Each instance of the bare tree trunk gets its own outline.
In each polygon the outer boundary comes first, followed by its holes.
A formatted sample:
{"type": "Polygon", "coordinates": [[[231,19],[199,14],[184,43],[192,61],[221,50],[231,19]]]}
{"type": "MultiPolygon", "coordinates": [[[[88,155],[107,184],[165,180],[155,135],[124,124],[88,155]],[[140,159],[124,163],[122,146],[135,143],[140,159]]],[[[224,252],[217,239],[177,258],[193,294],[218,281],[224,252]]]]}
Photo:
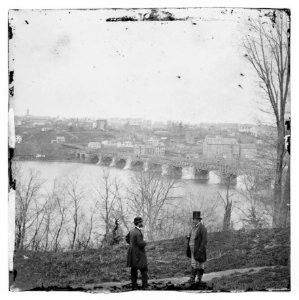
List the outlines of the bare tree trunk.
{"type": "Polygon", "coordinates": [[[90,226],[88,234],[88,237],[84,246],[84,250],[86,250],[88,248],[91,238],[91,236],[93,228],[93,220],[94,212],[93,212],[90,218],[90,226]]]}
{"type": "Polygon", "coordinates": [[[233,196],[229,194],[230,188],[231,183],[234,179],[232,174],[222,174],[223,178],[226,183],[226,193],[225,200],[219,191],[218,194],[223,202],[224,206],[224,214],[222,230],[224,231],[228,231],[230,229],[231,225],[231,217],[233,201],[231,200],[231,196],[233,196]]]}
{"type": "Polygon", "coordinates": [[[75,210],[73,218],[74,224],[72,238],[71,246],[70,247],[72,251],[74,249],[74,247],[76,240],[77,235],[78,223],[78,212],[75,208],[75,210]]]}
{"type": "Polygon", "coordinates": [[[46,220],[45,236],[45,241],[44,250],[46,251],[48,250],[49,242],[50,225],[51,221],[51,217],[49,212],[48,212],[46,220]]]}
{"type": "Polygon", "coordinates": [[[76,175],[75,177],[67,179],[67,191],[71,199],[71,204],[73,207],[73,216],[72,214],[73,222],[73,227],[72,238],[70,246],[70,249],[73,250],[75,245],[78,234],[79,224],[80,220],[79,219],[79,214],[81,210],[80,204],[83,197],[83,192],[78,184],[79,183],[79,179],[76,175]]]}
{"type": "Polygon", "coordinates": [[[55,236],[54,251],[55,252],[57,252],[58,248],[58,240],[62,229],[63,221],[64,220],[62,217],[57,231],[55,236]]]}
{"type": "Polygon", "coordinates": [[[20,249],[21,241],[21,225],[19,221],[17,219],[16,222],[16,240],[15,245],[16,249],[20,249]]]}
{"type": "Polygon", "coordinates": [[[65,186],[62,186],[62,190],[57,192],[60,194],[58,196],[55,190],[54,193],[54,195],[56,204],[58,207],[60,217],[60,221],[58,227],[54,236],[54,244],[53,248],[55,252],[57,252],[59,244],[59,238],[62,231],[63,226],[65,222],[65,216],[67,208],[65,201],[65,186]]]}
{"type": "Polygon", "coordinates": [[[288,162],[288,166],[285,183],[284,185],[283,200],[281,204],[281,215],[279,227],[288,227],[290,223],[289,224],[290,220],[290,158],[289,156],[288,162]]]}
{"type": "Polygon", "coordinates": [[[223,224],[223,231],[227,231],[230,230],[231,225],[231,221],[232,205],[232,201],[229,201],[228,199],[226,206],[225,205],[225,210],[223,224]]]}
{"type": "Polygon", "coordinates": [[[109,216],[107,206],[106,208],[105,223],[105,240],[108,245],[109,242],[109,216]]]}
{"type": "Polygon", "coordinates": [[[285,125],[281,125],[276,129],[278,130],[277,151],[276,169],[274,189],[274,211],[272,227],[281,227],[283,220],[280,219],[282,218],[281,211],[281,206],[283,198],[283,187],[282,183],[283,167],[283,160],[285,152],[284,145],[284,130],[283,126],[285,125]]]}
{"type": "Polygon", "coordinates": [[[24,247],[24,243],[26,231],[26,219],[24,218],[21,226],[21,230],[20,245],[20,249],[23,249],[24,247]]]}

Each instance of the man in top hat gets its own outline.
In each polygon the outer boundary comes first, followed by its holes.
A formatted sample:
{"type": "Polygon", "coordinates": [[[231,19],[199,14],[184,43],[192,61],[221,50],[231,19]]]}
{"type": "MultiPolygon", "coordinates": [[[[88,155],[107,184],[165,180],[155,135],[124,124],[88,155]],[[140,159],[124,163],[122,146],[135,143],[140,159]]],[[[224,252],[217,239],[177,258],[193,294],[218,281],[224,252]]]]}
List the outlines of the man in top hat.
{"type": "Polygon", "coordinates": [[[147,259],[145,249],[146,243],[143,238],[143,233],[142,235],[141,229],[143,226],[143,221],[141,217],[136,217],[134,220],[135,227],[127,234],[126,238],[126,242],[130,245],[128,250],[127,263],[127,267],[131,267],[131,276],[132,288],[135,289],[137,288],[137,273],[139,268],[142,278],[142,288],[146,288],[148,285],[148,278],[147,274],[148,270],[147,265],[147,259]]]}
{"type": "Polygon", "coordinates": [[[194,283],[197,274],[197,282],[201,282],[204,271],[204,263],[206,260],[206,255],[207,235],[207,231],[205,227],[202,223],[201,212],[199,211],[193,211],[193,225],[190,233],[187,238],[188,240],[187,255],[191,260],[191,274],[189,282],[194,283]]]}

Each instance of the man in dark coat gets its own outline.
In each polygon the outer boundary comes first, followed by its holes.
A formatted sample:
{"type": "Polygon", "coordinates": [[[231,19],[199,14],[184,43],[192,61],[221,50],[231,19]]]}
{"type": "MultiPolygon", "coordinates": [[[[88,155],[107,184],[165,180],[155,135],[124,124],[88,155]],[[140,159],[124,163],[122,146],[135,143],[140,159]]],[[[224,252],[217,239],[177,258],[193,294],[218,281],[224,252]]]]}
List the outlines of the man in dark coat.
{"type": "Polygon", "coordinates": [[[148,285],[148,278],[147,274],[148,270],[147,265],[147,259],[145,249],[146,243],[143,239],[143,235],[140,228],[144,227],[143,226],[143,221],[141,217],[136,217],[134,220],[135,229],[134,227],[127,235],[126,238],[126,242],[130,245],[128,250],[127,263],[127,267],[131,267],[131,275],[132,287],[133,289],[137,288],[137,274],[139,268],[142,278],[142,288],[146,288],[148,285]]]}
{"type": "Polygon", "coordinates": [[[204,262],[207,260],[206,255],[207,235],[207,231],[205,227],[201,222],[202,219],[200,211],[193,211],[193,226],[190,233],[187,238],[188,238],[187,255],[191,260],[191,272],[190,281],[191,283],[195,282],[196,274],[199,282],[201,282],[204,271],[204,262]]]}

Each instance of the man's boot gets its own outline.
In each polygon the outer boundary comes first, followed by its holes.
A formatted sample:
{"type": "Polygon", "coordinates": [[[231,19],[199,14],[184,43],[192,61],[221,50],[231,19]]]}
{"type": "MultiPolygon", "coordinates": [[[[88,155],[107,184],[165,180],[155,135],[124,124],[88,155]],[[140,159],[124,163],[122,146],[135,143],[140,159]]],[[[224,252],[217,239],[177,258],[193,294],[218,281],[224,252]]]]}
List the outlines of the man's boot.
{"type": "Polygon", "coordinates": [[[131,277],[132,289],[136,289],[138,288],[137,281],[137,275],[138,269],[134,268],[131,268],[131,277]]]}
{"type": "Polygon", "coordinates": [[[141,271],[142,281],[142,288],[145,289],[148,287],[148,279],[147,270],[148,272],[147,268],[144,268],[139,271],[141,271]]]}
{"type": "Polygon", "coordinates": [[[13,271],[9,271],[9,288],[10,290],[13,285],[16,279],[17,275],[17,271],[14,269],[13,271]]]}
{"type": "Polygon", "coordinates": [[[200,269],[202,268],[198,269],[197,270],[197,281],[199,284],[202,280],[202,277],[204,273],[204,269],[200,269]]]}
{"type": "Polygon", "coordinates": [[[196,269],[192,267],[191,268],[191,274],[190,278],[188,282],[193,283],[195,282],[195,278],[197,273],[197,269],[196,269]]]}

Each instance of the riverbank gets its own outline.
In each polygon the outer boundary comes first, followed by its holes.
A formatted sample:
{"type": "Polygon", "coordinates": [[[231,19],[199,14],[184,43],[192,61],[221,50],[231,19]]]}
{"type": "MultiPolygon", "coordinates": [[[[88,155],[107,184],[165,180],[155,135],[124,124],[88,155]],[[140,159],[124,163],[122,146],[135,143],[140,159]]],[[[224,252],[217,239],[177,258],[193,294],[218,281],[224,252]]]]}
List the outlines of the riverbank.
{"type": "MultiPolygon", "coordinates": [[[[219,291],[222,287],[229,290],[243,289],[247,290],[276,289],[289,289],[290,271],[290,230],[286,229],[265,229],[246,231],[216,232],[210,233],[207,251],[208,257],[205,270],[206,274],[228,270],[246,268],[267,267],[255,272],[237,274],[226,279],[218,278],[211,282],[219,291]]],[[[130,279],[130,271],[126,266],[127,245],[123,244],[115,246],[104,247],[100,249],[92,249],[85,251],[54,253],[50,252],[16,251],[14,259],[15,269],[19,272],[14,286],[23,290],[45,287],[44,288],[58,287],[62,288],[71,287],[83,287],[90,284],[97,285],[106,282],[113,282],[124,283],[130,279]]],[[[147,247],[147,252],[149,268],[149,280],[158,281],[167,278],[189,277],[190,261],[185,255],[186,247],[186,239],[182,237],[174,239],[150,242],[147,247]]]]}
{"type": "Polygon", "coordinates": [[[46,158],[42,158],[26,157],[22,157],[16,156],[12,159],[15,161],[19,161],[26,162],[26,161],[31,162],[51,162],[56,163],[61,162],[66,163],[70,162],[71,163],[75,163],[92,164],[96,164],[96,162],[94,162],[86,160],[81,160],[73,158],[65,159],[60,159],[52,158],[54,159],[46,158]]]}

